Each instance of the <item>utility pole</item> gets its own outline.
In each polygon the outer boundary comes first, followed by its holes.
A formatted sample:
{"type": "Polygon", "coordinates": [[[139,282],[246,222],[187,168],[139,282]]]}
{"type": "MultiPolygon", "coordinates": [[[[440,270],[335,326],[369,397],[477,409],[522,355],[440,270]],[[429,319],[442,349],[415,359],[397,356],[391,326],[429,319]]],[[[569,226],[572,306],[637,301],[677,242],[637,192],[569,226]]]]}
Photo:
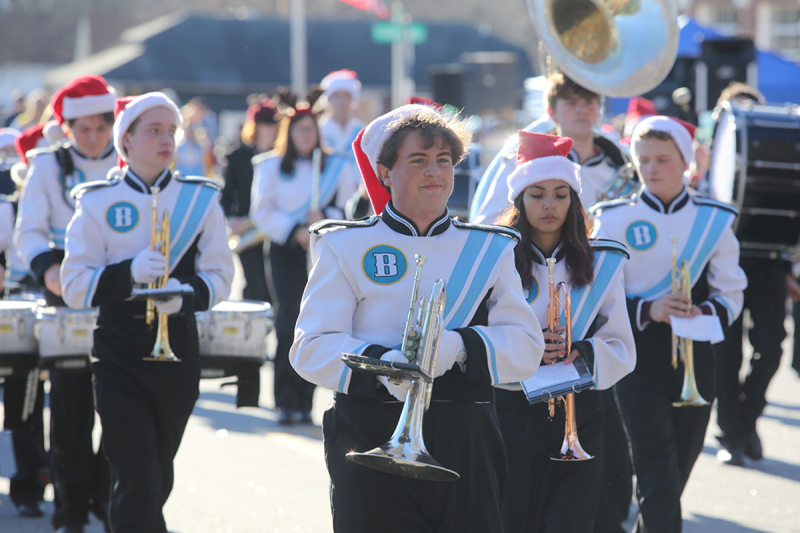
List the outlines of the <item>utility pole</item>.
{"type": "Polygon", "coordinates": [[[290,69],[292,91],[297,95],[305,94],[308,88],[307,75],[307,40],[306,25],[305,0],[291,0],[290,13],[290,57],[291,71],[290,69]]]}

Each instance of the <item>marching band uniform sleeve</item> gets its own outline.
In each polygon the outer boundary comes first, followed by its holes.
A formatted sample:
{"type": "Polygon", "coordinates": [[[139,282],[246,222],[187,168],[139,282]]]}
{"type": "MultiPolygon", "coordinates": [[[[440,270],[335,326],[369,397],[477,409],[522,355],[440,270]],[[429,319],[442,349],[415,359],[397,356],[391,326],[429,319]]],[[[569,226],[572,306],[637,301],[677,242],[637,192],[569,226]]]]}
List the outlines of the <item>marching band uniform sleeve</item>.
{"type": "Polygon", "coordinates": [[[175,277],[182,283],[187,283],[194,288],[194,300],[190,306],[188,301],[184,301],[182,311],[185,312],[206,310],[225,300],[229,295],[234,274],[234,267],[232,253],[228,246],[225,219],[221,206],[215,205],[210,213],[205,217],[203,226],[199,235],[197,245],[198,253],[195,259],[195,275],[175,277]]]}
{"type": "Polygon", "coordinates": [[[475,358],[475,334],[480,337],[481,346],[485,350],[488,375],[493,385],[521,382],[531,377],[539,366],[544,352],[544,340],[541,326],[532,309],[525,299],[522,289],[520,277],[515,268],[513,253],[509,253],[502,259],[497,280],[486,300],[488,315],[487,325],[474,326],[460,330],[467,349],[467,372],[470,372],[470,360],[475,358]]]}
{"type": "Polygon", "coordinates": [[[69,244],[61,267],[62,297],[69,307],[77,309],[89,308],[121,301],[130,296],[132,287],[131,260],[127,260],[108,266],[105,253],[105,247],[97,245],[92,236],[101,236],[104,230],[91,209],[86,206],[83,200],[78,200],[75,213],[67,229],[67,240],[69,244]]]}
{"type": "Polygon", "coordinates": [[[50,246],[50,227],[49,214],[51,210],[45,188],[45,178],[44,174],[48,171],[55,171],[46,163],[51,154],[42,154],[32,160],[25,182],[19,204],[19,210],[14,238],[14,242],[20,255],[30,269],[33,276],[40,284],[44,285],[44,274],[50,266],[58,263],[58,259],[50,246]]]}
{"type": "Polygon", "coordinates": [[[301,377],[320,386],[336,391],[347,393],[358,393],[365,396],[375,396],[378,382],[373,375],[362,373],[351,373],[341,359],[341,353],[354,353],[378,357],[388,350],[375,346],[353,337],[353,320],[360,297],[354,292],[357,285],[346,273],[338,257],[324,237],[316,241],[314,249],[316,260],[302,299],[300,313],[296,325],[294,342],[289,355],[291,363],[301,377]]]}
{"type": "Polygon", "coordinates": [[[357,166],[352,161],[347,161],[343,167],[340,174],[337,186],[337,192],[333,204],[323,210],[326,217],[333,219],[344,219],[348,201],[355,195],[359,188],[361,181],[361,176],[357,166]]]}
{"type": "Polygon", "coordinates": [[[262,233],[266,234],[271,241],[280,244],[286,244],[296,226],[296,221],[280,208],[278,195],[273,191],[273,185],[278,169],[276,164],[280,161],[279,157],[265,160],[255,165],[252,187],[251,198],[250,217],[254,224],[262,233]]]}
{"type": "MultiPolygon", "coordinates": [[[[14,216],[13,206],[8,202],[0,200],[0,253],[3,253],[11,247],[13,238],[14,216]]],[[[0,265],[0,266],[4,266],[4,261],[0,265]]]]}
{"type": "Polygon", "coordinates": [[[602,305],[595,320],[596,331],[591,337],[574,343],[574,347],[578,349],[592,368],[596,389],[603,390],[608,389],[625,376],[634,370],[636,363],[636,348],[629,318],[622,276],[619,276],[602,305]]]}
{"type": "Polygon", "coordinates": [[[707,279],[709,287],[709,296],[708,301],[698,304],[706,314],[715,314],[719,317],[723,327],[729,327],[737,319],[743,308],[744,298],[743,292],[747,285],[747,277],[739,265],[740,245],[733,232],[732,228],[728,227],[721,236],[721,241],[709,261],[707,275],[707,279]]]}
{"type": "MultiPolygon", "coordinates": [[[[487,169],[479,186],[479,192],[482,188],[483,196],[476,192],[475,204],[471,208],[471,222],[479,224],[491,224],[506,211],[510,204],[508,200],[508,186],[507,179],[515,167],[516,161],[514,157],[509,157],[505,147],[495,157],[487,169]]],[[[513,152],[516,153],[516,146],[513,152]]]]}

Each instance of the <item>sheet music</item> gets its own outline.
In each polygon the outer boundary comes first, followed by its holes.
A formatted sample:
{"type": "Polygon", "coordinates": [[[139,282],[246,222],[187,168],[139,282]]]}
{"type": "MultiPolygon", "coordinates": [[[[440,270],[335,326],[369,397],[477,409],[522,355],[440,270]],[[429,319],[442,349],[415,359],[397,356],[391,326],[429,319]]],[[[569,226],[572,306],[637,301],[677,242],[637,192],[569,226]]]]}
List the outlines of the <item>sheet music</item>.
{"type": "Polygon", "coordinates": [[[678,336],[698,341],[717,343],[723,340],[724,336],[721,324],[718,316],[714,315],[699,315],[693,318],[685,318],[670,316],[670,321],[673,333],[678,336]]]}
{"type": "Polygon", "coordinates": [[[524,382],[526,389],[531,390],[550,389],[554,388],[558,385],[567,382],[580,380],[580,375],[574,365],[566,365],[564,361],[549,365],[541,365],[533,376],[524,382]]]}

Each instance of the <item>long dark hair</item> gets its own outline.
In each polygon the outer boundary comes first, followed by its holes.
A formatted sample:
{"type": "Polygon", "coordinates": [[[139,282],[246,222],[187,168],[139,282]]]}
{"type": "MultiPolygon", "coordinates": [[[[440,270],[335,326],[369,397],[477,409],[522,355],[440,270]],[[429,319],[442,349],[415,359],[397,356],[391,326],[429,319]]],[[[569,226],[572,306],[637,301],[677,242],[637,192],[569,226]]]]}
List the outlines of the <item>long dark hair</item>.
{"type": "MultiPolygon", "coordinates": [[[[280,167],[281,172],[289,176],[293,175],[296,161],[301,158],[292,140],[290,132],[293,126],[304,118],[309,117],[314,123],[317,128],[317,142],[315,148],[321,148],[321,137],[316,116],[310,113],[298,113],[291,117],[284,117],[281,122],[279,131],[276,139],[274,151],[282,155],[280,167]]],[[[325,150],[322,150],[322,168],[325,168],[326,158],[325,150]]]]}
{"type": "MultiPolygon", "coordinates": [[[[572,285],[583,286],[592,283],[594,275],[593,251],[589,243],[589,236],[592,229],[592,225],[577,193],[570,187],[570,204],[562,230],[561,238],[562,248],[565,252],[565,260],[572,285]]],[[[532,239],[533,229],[528,221],[523,200],[524,192],[515,199],[514,204],[508,208],[498,220],[497,224],[508,226],[517,229],[521,235],[521,239],[515,248],[515,264],[522,280],[522,284],[525,289],[530,289],[533,283],[533,275],[532,268],[535,253],[532,247],[532,239]]]]}

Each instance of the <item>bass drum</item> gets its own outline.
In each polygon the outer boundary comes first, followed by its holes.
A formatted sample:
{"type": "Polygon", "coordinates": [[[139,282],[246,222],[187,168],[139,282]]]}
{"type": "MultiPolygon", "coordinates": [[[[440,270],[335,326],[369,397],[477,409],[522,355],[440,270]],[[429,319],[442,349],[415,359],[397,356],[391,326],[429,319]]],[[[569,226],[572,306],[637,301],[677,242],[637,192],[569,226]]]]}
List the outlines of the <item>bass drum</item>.
{"type": "Polygon", "coordinates": [[[794,253],[800,246],[800,117],[797,106],[752,105],[733,106],[726,101],[717,113],[709,175],[710,192],[713,198],[736,205],[741,212],[733,227],[740,242],[743,256],[778,258],[783,253],[794,253]]]}
{"type": "Polygon", "coordinates": [[[39,359],[37,342],[34,333],[36,316],[35,312],[38,305],[36,301],[14,300],[0,300],[0,378],[24,374],[37,367],[39,359]]]}

